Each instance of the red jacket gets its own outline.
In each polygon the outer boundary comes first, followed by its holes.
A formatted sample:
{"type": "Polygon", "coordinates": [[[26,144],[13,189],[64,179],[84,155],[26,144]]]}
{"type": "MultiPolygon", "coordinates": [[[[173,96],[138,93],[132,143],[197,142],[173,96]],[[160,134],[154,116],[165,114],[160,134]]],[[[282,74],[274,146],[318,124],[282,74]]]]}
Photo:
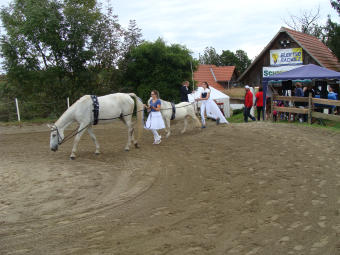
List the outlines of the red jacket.
{"type": "Polygon", "coordinates": [[[249,108],[253,106],[253,95],[251,91],[250,90],[246,92],[245,99],[245,105],[248,109],[249,108]]]}
{"type": "Polygon", "coordinates": [[[258,93],[257,91],[255,98],[256,96],[256,105],[259,107],[263,107],[263,91],[259,91],[258,93]]]}

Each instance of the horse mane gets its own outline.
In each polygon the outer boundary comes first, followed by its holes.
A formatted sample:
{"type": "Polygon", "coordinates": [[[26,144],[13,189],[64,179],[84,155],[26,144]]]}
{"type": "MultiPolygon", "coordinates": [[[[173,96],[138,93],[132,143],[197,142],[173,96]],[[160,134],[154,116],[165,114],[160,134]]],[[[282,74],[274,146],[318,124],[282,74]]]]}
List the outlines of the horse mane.
{"type": "Polygon", "coordinates": [[[90,95],[85,95],[80,98],[67,109],[58,119],[55,123],[56,125],[64,119],[69,114],[73,111],[74,111],[75,108],[78,104],[83,102],[87,100],[88,99],[90,99],[90,95]]]}

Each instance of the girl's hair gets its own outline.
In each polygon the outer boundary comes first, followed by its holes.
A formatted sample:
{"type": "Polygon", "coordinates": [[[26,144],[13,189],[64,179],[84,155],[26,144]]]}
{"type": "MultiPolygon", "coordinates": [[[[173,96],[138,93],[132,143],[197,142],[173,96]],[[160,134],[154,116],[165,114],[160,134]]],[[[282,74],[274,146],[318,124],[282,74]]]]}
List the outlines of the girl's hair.
{"type": "Polygon", "coordinates": [[[202,83],[205,84],[209,90],[209,86],[208,82],[207,83],[206,81],[202,83]]]}
{"type": "Polygon", "coordinates": [[[263,89],[262,87],[259,87],[259,90],[260,92],[264,90],[263,89]]]}
{"type": "Polygon", "coordinates": [[[159,99],[159,92],[156,90],[152,90],[151,92],[155,94],[158,99],[159,99]]]}

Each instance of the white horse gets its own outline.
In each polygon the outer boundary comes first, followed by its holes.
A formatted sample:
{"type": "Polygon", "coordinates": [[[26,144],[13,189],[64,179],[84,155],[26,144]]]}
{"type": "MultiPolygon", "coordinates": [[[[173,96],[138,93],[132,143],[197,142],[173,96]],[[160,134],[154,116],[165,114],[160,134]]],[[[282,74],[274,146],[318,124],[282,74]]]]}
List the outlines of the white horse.
{"type": "MultiPolygon", "coordinates": [[[[67,126],[74,122],[79,122],[79,127],[75,137],[72,152],[70,156],[71,159],[75,159],[79,141],[86,129],[94,142],[96,147],[95,153],[100,154],[100,148],[92,129],[94,118],[93,109],[94,111],[93,102],[90,95],[84,95],[69,108],[62,115],[53,125],[47,125],[51,129],[50,142],[50,147],[52,151],[58,151],[58,146],[64,141],[64,131],[67,126]]],[[[133,98],[135,99],[137,107],[137,118],[138,138],[140,138],[143,127],[142,122],[144,106],[142,102],[135,94],[131,93],[130,94],[116,93],[98,97],[99,107],[99,123],[105,123],[110,122],[117,118],[123,121],[128,126],[128,140],[124,150],[129,151],[131,143],[132,140],[136,148],[138,148],[138,142],[134,136],[134,129],[132,121],[132,116],[135,104],[133,98]]]]}
{"type": "MultiPolygon", "coordinates": [[[[182,134],[186,131],[188,122],[188,119],[191,118],[195,123],[196,127],[200,127],[202,125],[201,124],[195,113],[195,108],[193,103],[186,102],[182,102],[180,103],[175,105],[175,109],[176,109],[174,121],[183,120],[184,120],[184,126],[181,132],[182,134]]],[[[165,124],[166,134],[166,138],[168,138],[169,137],[171,132],[170,127],[170,123],[173,111],[172,108],[172,104],[169,102],[161,99],[161,113],[165,124]]]]}

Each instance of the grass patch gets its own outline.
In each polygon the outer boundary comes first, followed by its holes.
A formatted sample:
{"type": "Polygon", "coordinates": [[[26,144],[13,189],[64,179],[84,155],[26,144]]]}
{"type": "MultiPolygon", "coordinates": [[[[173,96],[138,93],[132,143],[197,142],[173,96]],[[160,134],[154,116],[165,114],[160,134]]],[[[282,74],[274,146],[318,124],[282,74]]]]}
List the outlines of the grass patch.
{"type": "MultiPolygon", "coordinates": [[[[324,128],[332,130],[339,131],[340,133],[340,122],[338,122],[327,120],[322,120],[321,122],[317,121],[310,125],[308,123],[304,122],[305,123],[301,123],[298,121],[293,122],[289,122],[286,120],[280,120],[274,123],[281,124],[286,124],[297,125],[315,128],[324,128]]],[[[227,119],[230,123],[243,123],[244,121],[243,112],[239,112],[240,110],[237,113],[235,110],[233,116],[227,119]]]]}
{"type": "Polygon", "coordinates": [[[227,119],[230,123],[243,123],[244,121],[243,110],[234,110],[233,116],[231,116],[231,117],[227,119]]]}

